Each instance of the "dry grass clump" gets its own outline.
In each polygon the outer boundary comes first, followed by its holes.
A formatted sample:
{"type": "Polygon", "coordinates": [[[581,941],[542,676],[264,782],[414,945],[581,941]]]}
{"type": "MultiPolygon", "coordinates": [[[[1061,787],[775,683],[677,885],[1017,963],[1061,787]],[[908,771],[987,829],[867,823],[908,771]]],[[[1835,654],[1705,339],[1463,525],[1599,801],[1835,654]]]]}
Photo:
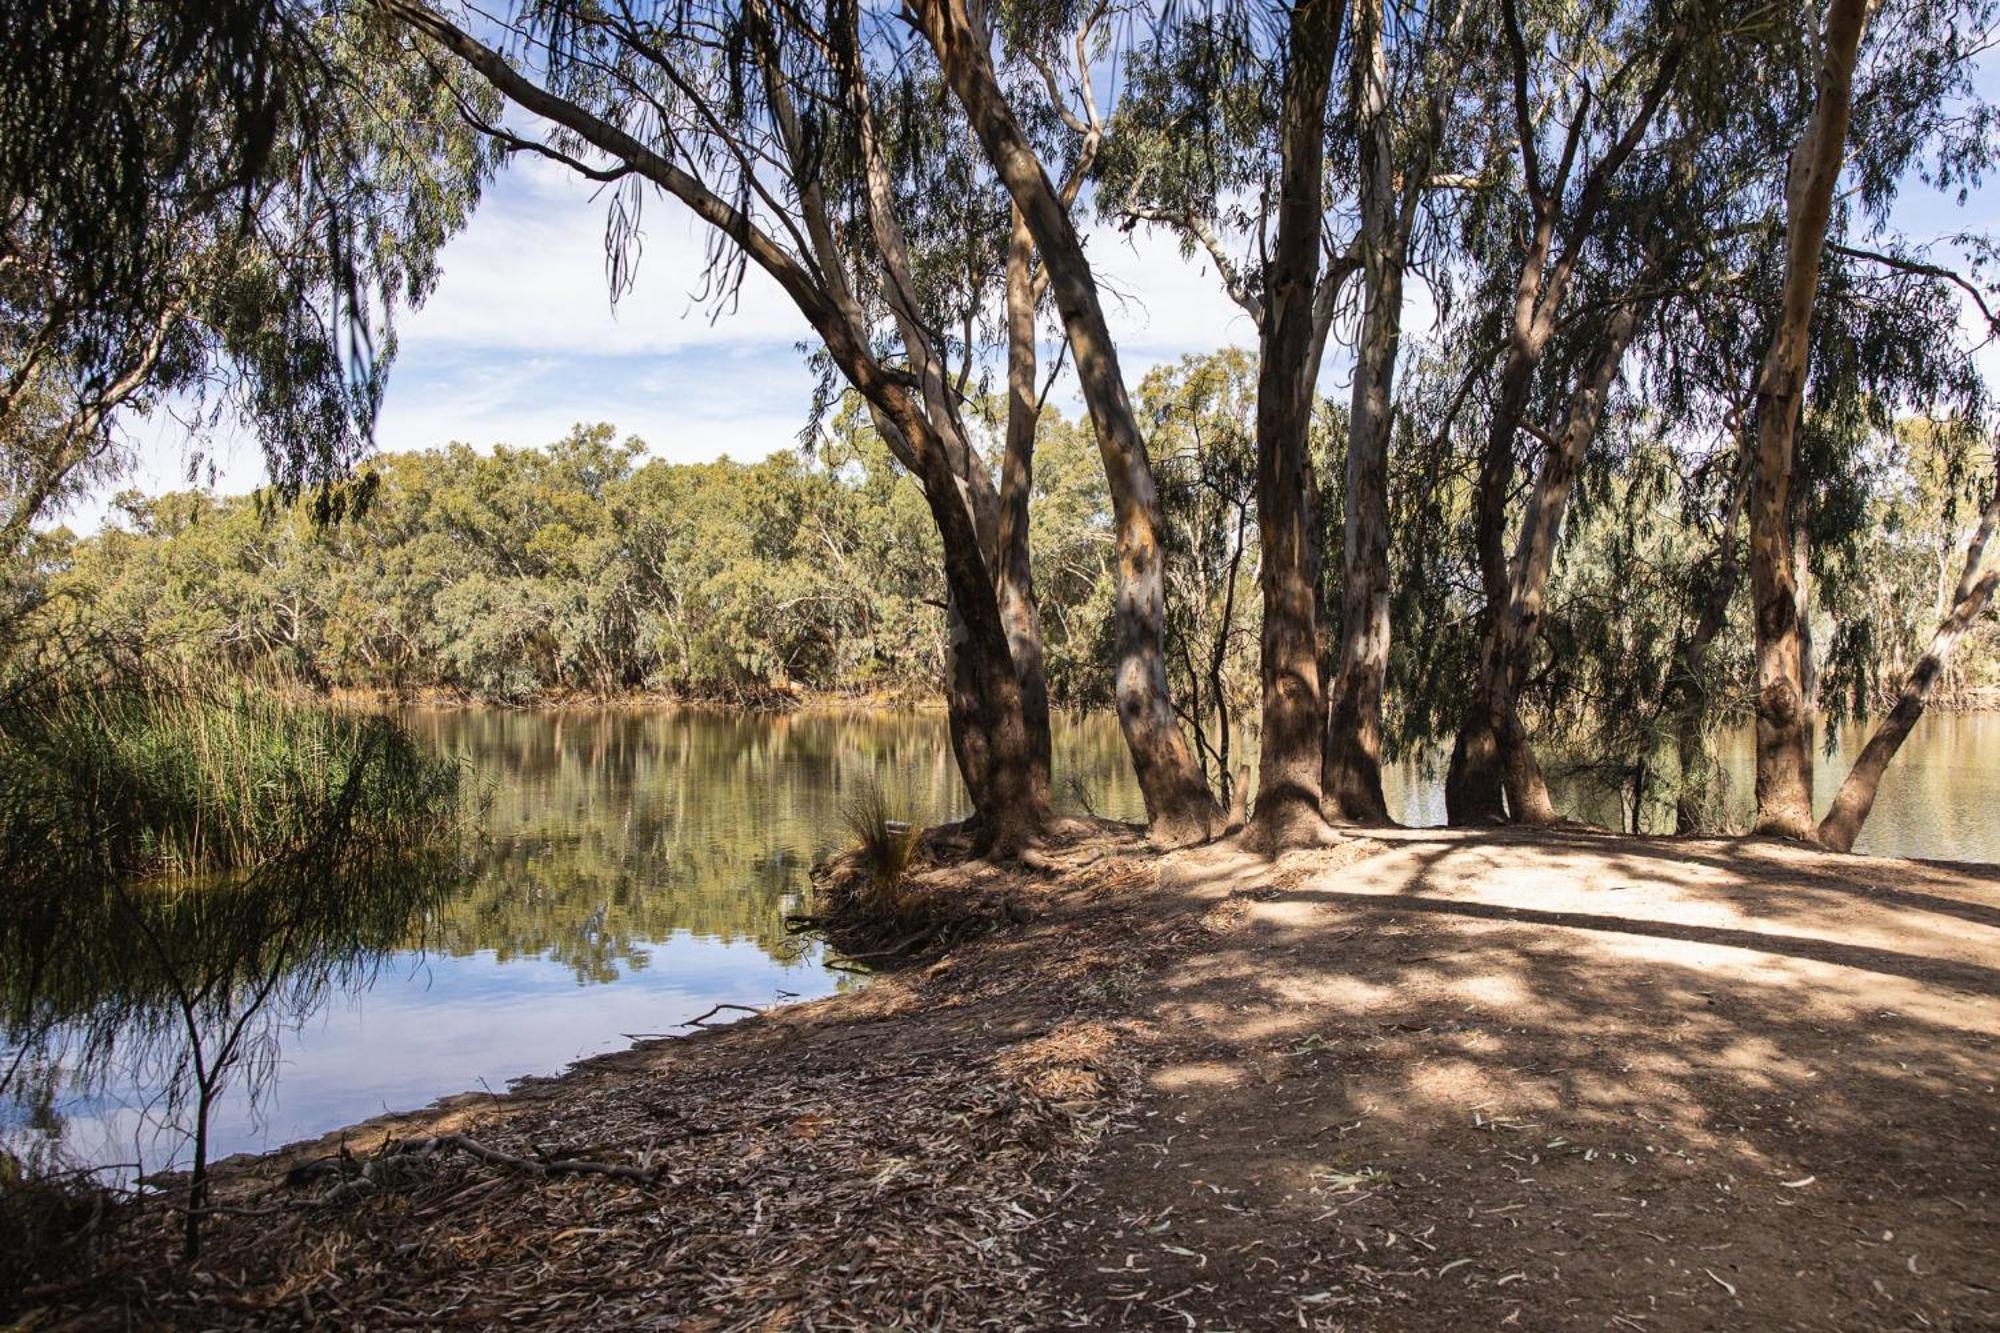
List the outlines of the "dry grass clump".
{"type": "Polygon", "coordinates": [[[871,788],[846,806],[842,821],[854,840],[852,847],[821,862],[813,869],[814,912],[789,918],[791,929],[820,932],[850,961],[875,965],[906,959],[985,932],[1007,916],[1007,903],[986,890],[980,875],[955,864],[940,864],[928,831],[918,820],[898,821],[880,790],[871,788]]]}
{"type": "Polygon", "coordinates": [[[880,788],[872,786],[848,803],[842,813],[842,825],[856,842],[849,855],[854,873],[850,889],[858,911],[872,917],[904,917],[912,907],[907,875],[916,860],[924,830],[919,822],[893,820],[887,800],[880,788]]]}

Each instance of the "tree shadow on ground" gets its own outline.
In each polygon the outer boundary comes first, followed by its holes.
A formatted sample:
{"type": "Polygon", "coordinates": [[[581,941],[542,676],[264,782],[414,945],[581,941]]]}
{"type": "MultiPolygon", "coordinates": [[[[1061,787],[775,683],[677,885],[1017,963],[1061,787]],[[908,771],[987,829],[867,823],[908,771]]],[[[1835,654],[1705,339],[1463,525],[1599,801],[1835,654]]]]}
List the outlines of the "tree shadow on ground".
{"type": "Polygon", "coordinates": [[[1100,1224],[1075,1237],[1057,1270],[1078,1313],[1100,1323],[1339,1327],[1373,1317],[1392,1327],[1875,1328],[1992,1326],[1999,1166],[1993,1149],[1996,1007],[2000,929],[1982,875],[1764,846],[1509,833],[1407,835],[1360,861],[1302,855],[1274,864],[1218,856],[1180,871],[1183,891],[1209,902],[1203,943],[1155,975],[1134,1006],[1150,1042],[1147,1101],[1107,1144],[1092,1178],[1100,1224]]]}

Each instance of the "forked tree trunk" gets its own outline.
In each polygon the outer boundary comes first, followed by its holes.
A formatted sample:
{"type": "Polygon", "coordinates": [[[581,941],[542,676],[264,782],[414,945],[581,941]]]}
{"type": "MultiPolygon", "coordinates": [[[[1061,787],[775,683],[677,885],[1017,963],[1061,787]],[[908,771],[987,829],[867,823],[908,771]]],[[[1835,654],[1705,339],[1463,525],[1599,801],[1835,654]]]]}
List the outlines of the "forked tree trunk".
{"type": "Polygon", "coordinates": [[[997,576],[1000,610],[1021,688],[1035,781],[1045,802],[1049,799],[1052,768],[1052,739],[1044,652],[1030,556],[1029,505],[1033,482],[1033,459],[1040,404],[1036,389],[1037,367],[1033,241],[1019,208],[1013,210],[1006,271],[1006,300],[1008,339],[1008,411],[999,496],[997,576]]]}
{"type": "Polygon", "coordinates": [[[516,70],[506,58],[417,0],[373,0],[375,8],[461,60],[516,105],[561,126],[680,200],[778,283],[819,335],[835,365],[869,404],[900,460],[917,475],[941,539],[948,592],[963,633],[953,672],[953,691],[966,690],[965,717],[974,724],[964,738],[968,785],[981,799],[981,842],[985,850],[1004,855],[1022,850],[1037,838],[1050,813],[1035,793],[1020,683],[1015,674],[991,565],[945,441],[913,395],[878,362],[840,289],[796,258],[753,220],[694,174],[594,112],[548,91],[516,70]]]}
{"type": "Polygon", "coordinates": [[[1321,779],[1325,718],[1320,678],[1316,596],[1317,538],[1311,522],[1307,454],[1315,300],[1322,232],[1325,123],[1332,65],[1344,6],[1339,0],[1300,0],[1293,11],[1283,99],[1281,164],[1276,243],[1265,272],[1257,415],[1257,480],[1263,610],[1260,661],[1262,716],[1259,785],[1249,833],[1262,846],[1273,848],[1317,839],[1323,827],[1321,779]]]}
{"type": "Polygon", "coordinates": [[[1115,618],[1120,642],[1114,689],[1117,711],[1156,840],[1170,844],[1202,841],[1218,830],[1223,816],[1179,727],[1170,698],[1164,651],[1164,561],[1155,481],[1087,258],[1067,209],[1018,123],[992,69],[985,32],[967,13],[964,0],[916,0],[913,11],[992,166],[1020,208],[1050,277],[1051,290],[1065,326],[1106,473],[1113,510],[1118,570],[1115,618]]]}
{"type": "Polygon", "coordinates": [[[1927,699],[1962,636],[1988,604],[2000,579],[2000,562],[1986,568],[1989,545],[2000,522],[2000,455],[1996,455],[1995,488],[1972,540],[1950,608],[1934,632],[1930,644],[1905,679],[1895,706],[1877,727],[1840,786],[1829,811],[1816,830],[1820,841],[1835,850],[1850,851],[1870,812],[1885,771],[1925,709],[1927,699]]]}
{"type": "Polygon", "coordinates": [[[1391,644],[1387,462],[1410,228],[1400,204],[1394,172],[1393,126],[1389,112],[1381,0],[1359,0],[1352,37],[1364,304],[1352,380],[1343,517],[1343,583],[1341,630],[1330,697],[1322,776],[1323,807],[1349,821],[1389,823],[1381,772],[1383,698],[1391,644]]]}
{"type": "MultiPolygon", "coordinates": [[[[1014,578],[1003,561],[1001,502],[987,471],[966,438],[946,381],[941,353],[917,314],[906,240],[894,210],[893,191],[877,138],[867,86],[856,67],[844,69],[862,149],[870,229],[883,269],[888,300],[910,364],[916,368],[925,410],[979,539],[982,558],[993,578],[1022,697],[1029,742],[1028,790],[1033,808],[1046,811],[1050,798],[1048,715],[1032,589],[1025,581],[1028,562],[1024,491],[1014,578]]],[[[806,234],[830,300],[849,329],[864,329],[865,319],[850,287],[821,184],[814,146],[802,130],[782,67],[782,56],[763,0],[753,0],[745,7],[766,89],[799,193],[806,234]]],[[[957,596],[947,592],[946,700],[950,745],[978,817],[995,827],[1016,821],[993,807],[1010,785],[993,783],[990,770],[998,760],[981,681],[993,667],[977,660],[984,648],[961,613],[957,596]]],[[[922,463],[908,437],[878,402],[869,402],[870,417],[898,460],[921,478],[922,463]]]]}
{"type": "Polygon", "coordinates": [[[1545,452],[1516,542],[1508,599],[1496,623],[1486,694],[1506,791],[1514,821],[1534,825],[1553,824],[1558,817],[1518,709],[1517,691],[1530,663],[1562,523],[1588,448],[1598,435],[1613,384],[1639,324],[1643,306],[1637,298],[1628,298],[1611,314],[1588,378],[1573,393],[1561,432],[1545,452]]]}
{"type": "Polygon", "coordinates": [[[1513,482],[1515,438],[1522,425],[1534,377],[1556,328],[1582,247],[1608,197],[1611,181],[1635,151],[1663,104],[1686,50],[1686,34],[1677,35],[1662,53],[1652,79],[1627,125],[1587,173],[1566,220],[1564,202],[1582,138],[1583,115],[1572,124],[1553,174],[1544,180],[1539,152],[1527,44],[1514,0],[1503,0],[1501,11],[1513,66],[1516,133],[1531,216],[1508,324],[1508,338],[1475,491],[1475,539],[1484,596],[1475,676],[1446,779],[1447,819],[1454,824],[1486,823],[1506,818],[1505,796],[1515,799],[1515,815],[1534,814],[1549,804],[1519,717],[1508,700],[1493,697],[1498,629],[1514,585],[1505,550],[1506,508],[1513,482]]]}
{"type": "Polygon", "coordinates": [[[1801,635],[1791,525],[1795,436],[1806,390],[1810,326],[1833,195],[1843,163],[1858,47],[1874,0],[1831,0],[1823,36],[1815,106],[1809,126],[1792,154],[1787,190],[1786,268],[1773,337],[1754,386],[1757,465],[1751,512],[1750,551],[1757,672],[1755,832],[1806,840],[1816,837],[1811,806],[1811,772],[1801,635]]]}

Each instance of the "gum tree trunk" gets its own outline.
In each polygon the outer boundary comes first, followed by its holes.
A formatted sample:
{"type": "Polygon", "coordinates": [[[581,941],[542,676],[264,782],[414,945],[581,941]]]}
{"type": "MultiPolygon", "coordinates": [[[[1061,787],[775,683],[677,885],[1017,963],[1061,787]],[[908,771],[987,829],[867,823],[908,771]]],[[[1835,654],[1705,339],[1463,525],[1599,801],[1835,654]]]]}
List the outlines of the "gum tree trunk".
{"type": "Polygon", "coordinates": [[[1611,315],[1589,379],[1576,387],[1561,434],[1545,453],[1516,543],[1508,598],[1496,624],[1487,695],[1493,733],[1497,738],[1504,784],[1515,822],[1547,826],[1558,818],[1517,706],[1516,691],[1530,663],[1562,522],[1589,444],[1596,438],[1618,370],[1636,332],[1641,313],[1638,301],[1628,299],[1611,315]]]}
{"type": "Polygon", "coordinates": [[[1516,817],[1537,817],[1550,806],[1516,710],[1493,690],[1499,656],[1498,629],[1512,595],[1513,581],[1505,548],[1506,507],[1515,474],[1514,442],[1523,422],[1534,376],[1555,331],[1583,245],[1607,199],[1611,181],[1635,151],[1660,108],[1685,52],[1685,37],[1676,37],[1662,54],[1652,79],[1628,123],[1584,177],[1573,210],[1564,205],[1581,141],[1583,118],[1572,123],[1555,169],[1545,177],[1539,150],[1527,45],[1514,0],[1503,0],[1501,11],[1512,64],[1517,143],[1530,210],[1525,249],[1508,322],[1508,338],[1475,491],[1475,534],[1484,598],[1476,672],[1446,778],[1447,819],[1456,825],[1488,823],[1506,819],[1505,798],[1513,799],[1516,817]]]}
{"type": "Polygon", "coordinates": [[[1273,848],[1316,839],[1324,827],[1321,800],[1324,712],[1320,677],[1316,595],[1317,545],[1310,512],[1307,440],[1312,395],[1312,347],[1322,228],[1325,122],[1332,67],[1344,5],[1334,0],[1301,0],[1293,11],[1284,93],[1277,240],[1265,274],[1257,414],[1257,482],[1263,611],[1260,662],[1262,717],[1259,786],[1249,831],[1258,844],[1273,848]]]}
{"type": "Polygon", "coordinates": [[[1877,727],[1841,785],[1828,812],[1817,828],[1818,840],[1837,851],[1850,851],[1870,812],[1884,772],[1925,709],[1927,699],[1962,636],[1988,604],[2000,579],[2000,562],[1986,568],[1988,547],[2000,522],[2000,457],[1996,457],[1996,486],[1972,540],[1950,608],[1935,631],[1927,649],[1907,675],[1893,710],[1877,727]]]}
{"type": "Polygon", "coordinates": [[[1323,799],[1339,817],[1364,824],[1390,822],[1381,777],[1381,717],[1391,641],[1387,464],[1411,215],[1398,209],[1380,0],[1359,0],[1353,37],[1364,308],[1353,373],[1344,494],[1342,616],[1323,757],[1323,799]]]}
{"type": "Polygon", "coordinates": [[[806,266],[747,215],[689,171],[600,116],[543,88],[514,68],[504,57],[417,0],[374,0],[374,8],[460,60],[515,104],[569,131],[678,199],[777,282],[820,336],[833,362],[869,405],[900,461],[918,477],[941,539],[947,588],[962,634],[954,668],[952,690],[965,690],[962,758],[968,786],[982,802],[980,842],[988,853],[1011,856],[1032,844],[1048,820],[1049,810],[1036,796],[1020,685],[1014,670],[991,567],[959,474],[953,469],[946,442],[918,399],[878,362],[838,283],[806,266]]]}
{"type": "Polygon", "coordinates": [[[1036,390],[1037,365],[1032,237],[1018,208],[1013,210],[1006,271],[1006,300],[1008,339],[1008,412],[999,495],[997,573],[1000,610],[1021,689],[1035,782],[1045,802],[1050,796],[1052,766],[1052,741],[1044,652],[1031,564],[1029,540],[1029,505],[1033,481],[1033,457],[1040,405],[1036,390]]]}
{"type": "Polygon", "coordinates": [[[1205,840],[1221,826],[1222,814],[1177,723],[1171,702],[1164,652],[1164,559],[1156,484],[1087,258],[1067,209],[1014,116],[992,70],[985,33],[968,15],[963,0],[919,0],[912,9],[990,162],[1020,209],[1049,275],[1052,294],[1062,316],[1102,459],[1113,507],[1118,574],[1115,616],[1120,642],[1114,690],[1118,714],[1156,841],[1175,845],[1205,840]]]}
{"type": "Polygon", "coordinates": [[[1811,774],[1801,628],[1791,525],[1795,435],[1805,396],[1810,325],[1833,196],[1843,161],[1858,48],[1873,0],[1831,0],[1822,42],[1816,101],[1810,125],[1792,154],[1787,191],[1787,253],[1782,295],[1771,344],[1758,373],[1755,390],[1756,470],[1751,509],[1750,554],[1757,672],[1756,739],[1756,832],[1804,840],[1817,836],[1811,808],[1811,774]]]}

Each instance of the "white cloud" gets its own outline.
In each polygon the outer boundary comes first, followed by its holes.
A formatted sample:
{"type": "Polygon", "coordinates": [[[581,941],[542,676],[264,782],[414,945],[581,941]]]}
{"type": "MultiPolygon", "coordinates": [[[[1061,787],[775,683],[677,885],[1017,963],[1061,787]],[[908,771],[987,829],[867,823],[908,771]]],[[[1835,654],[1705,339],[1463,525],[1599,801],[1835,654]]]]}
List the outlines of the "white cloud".
{"type": "Polygon", "coordinates": [[[603,236],[609,202],[598,187],[557,164],[526,158],[511,165],[467,228],[443,252],[441,281],[425,306],[404,320],[402,337],[406,346],[479,349],[490,352],[631,355],[733,343],[788,345],[810,334],[809,326],[774,283],[753,268],[747,271],[734,304],[719,314],[698,301],[708,230],[679,204],[648,191],[640,211],[642,243],[635,286],[611,308],[603,236]]]}

